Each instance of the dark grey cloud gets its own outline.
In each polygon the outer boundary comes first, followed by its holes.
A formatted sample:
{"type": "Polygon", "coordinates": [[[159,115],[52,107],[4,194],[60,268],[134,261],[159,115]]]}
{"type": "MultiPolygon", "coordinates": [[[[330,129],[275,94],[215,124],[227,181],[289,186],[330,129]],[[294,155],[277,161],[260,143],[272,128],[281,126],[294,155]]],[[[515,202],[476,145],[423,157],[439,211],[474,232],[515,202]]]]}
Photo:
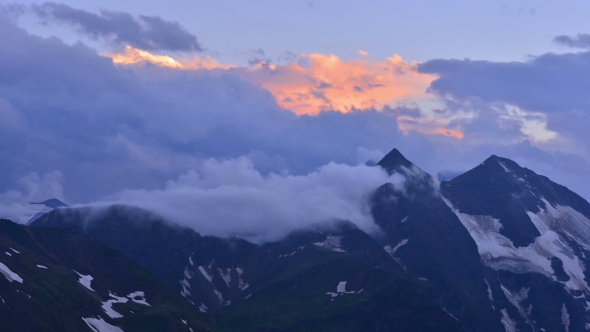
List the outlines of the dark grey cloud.
{"type": "Polygon", "coordinates": [[[202,51],[202,47],[197,40],[196,36],[188,31],[177,22],[164,20],[157,16],[148,16],[142,15],[135,17],[128,13],[102,10],[97,14],[74,8],[68,5],[51,2],[46,2],[40,5],[33,5],[30,10],[44,20],[75,26],[78,32],[96,39],[105,39],[120,45],[128,45],[145,50],[155,51],[159,50],[178,51],[202,51]]]}
{"type": "Polygon", "coordinates": [[[439,76],[430,86],[431,91],[443,95],[449,95],[460,98],[467,98],[475,95],[487,102],[500,102],[512,104],[531,111],[549,112],[558,112],[569,111],[574,109],[586,112],[590,111],[590,80],[585,79],[590,73],[590,53],[578,53],[556,54],[549,53],[534,58],[526,62],[500,62],[461,60],[444,60],[440,59],[427,61],[419,66],[419,70],[424,73],[434,74],[439,76]]]}
{"type": "Polygon", "coordinates": [[[536,160],[530,163],[532,170],[547,171],[549,175],[555,174],[560,182],[582,192],[586,191],[575,184],[575,177],[584,178],[579,169],[572,171],[572,175],[558,176],[560,169],[572,169],[582,165],[586,167],[590,149],[590,133],[587,128],[590,123],[590,83],[586,78],[590,73],[590,52],[560,54],[547,53],[523,62],[500,62],[461,60],[432,60],[420,65],[419,71],[438,75],[437,79],[431,83],[430,90],[434,93],[456,101],[460,104],[469,101],[476,101],[479,116],[463,125],[467,138],[479,138],[486,142],[495,136],[499,142],[514,139],[516,133],[521,130],[521,122],[509,116],[508,108],[513,105],[529,113],[524,117],[529,120],[539,116],[538,112],[545,117],[547,128],[559,134],[557,139],[547,143],[546,148],[555,150],[564,149],[575,154],[550,153],[551,157],[531,146],[522,147],[518,150],[522,155],[514,153],[516,149],[514,145],[506,151],[506,156],[521,160],[528,164],[527,160],[536,160]],[[507,133],[503,139],[499,132],[507,133]]]}
{"type": "Polygon", "coordinates": [[[590,48],[590,34],[578,34],[574,36],[561,35],[554,38],[554,42],[561,45],[568,47],[575,48],[581,48],[583,49],[590,48]]]}

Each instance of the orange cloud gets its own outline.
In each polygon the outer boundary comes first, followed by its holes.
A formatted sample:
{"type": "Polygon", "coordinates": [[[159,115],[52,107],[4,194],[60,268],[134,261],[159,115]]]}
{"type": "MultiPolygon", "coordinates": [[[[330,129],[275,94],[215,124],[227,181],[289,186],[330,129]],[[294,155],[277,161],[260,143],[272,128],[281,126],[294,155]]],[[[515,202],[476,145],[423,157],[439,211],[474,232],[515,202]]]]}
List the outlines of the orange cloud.
{"type": "Polygon", "coordinates": [[[435,135],[440,135],[460,139],[464,139],[464,134],[458,129],[451,129],[447,128],[449,121],[444,119],[439,119],[426,116],[419,118],[412,118],[401,116],[397,118],[397,120],[399,129],[405,134],[407,134],[411,131],[416,131],[424,134],[435,135]]]}
{"type": "Polygon", "coordinates": [[[362,56],[367,57],[369,56],[369,53],[363,50],[358,50],[358,54],[362,56]]]}
{"type": "Polygon", "coordinates": [[[181,59],[177,60],[169,56],[163,55],[156,55],[127,45],[123,53],[103,53],[102,56],[111,58],[114,64],[119,65],[144,65],[148,63],[162,67],[177,69],[191,69],[195,70],[200,69],[205,69],[209,70],[214,69],[229,69],[237,66],[230,64],[223,64],[219,62],[211,56],[203,57],[195,57],[191,59],[181,59]]]}
{"type": "Polygon", "coordinates": [[[307,66],[291,63],[284,65],[278,65],[251,70],[249,75],[252,80],[259,83],[273,94],[281,106],[298,114],[317,114],[322,111],[329,110],[335,110],[346,113],[354,109],[378,108],[393,102],[421,96],[434,78],[433,76],[419,73],[415,70],[417,64],[407,62],[397,55],[384,60],[356,59],[344,61],[335,55],[311,54],[301,55],[301,59],[308,62],[307,66]]]}
{"type": "MultiPolygon", "coordinates": [[[[115,65],[143,65],[148,63],[177,70],[193,70],[232,69],[237,74],[260,85],[272,93],[280,106],[299,115],[316,115],[323,111],[332,110],[347,113],[351,111],[373,108],[378,109],[390,104],[423,97],[428,86],[436,77],[416,72],[417,63],[404,61],[398,54],[384,60],[369,59],[367,52],[359,50],[359,54],[365,57],[360,59],[344,60],[335,55],[309,54],[300,55],[299,60],[305,64],[292,62],[285,64],[272,65],[261,62],[250,67],[241,67],[231,64],[224,64],[209,56],[190,59],[177,59],[164,55],[157,55],[128,46],[123,53],[106,53],[101,55],[112,59],[115,65]]],[[[403,132],[416,131],[432,135],[440,135],[462,139],[464,134],[458,129],[447,129],[448,121],[427,116],[417,119],[400,116],[397,124],[403,132]]]]}

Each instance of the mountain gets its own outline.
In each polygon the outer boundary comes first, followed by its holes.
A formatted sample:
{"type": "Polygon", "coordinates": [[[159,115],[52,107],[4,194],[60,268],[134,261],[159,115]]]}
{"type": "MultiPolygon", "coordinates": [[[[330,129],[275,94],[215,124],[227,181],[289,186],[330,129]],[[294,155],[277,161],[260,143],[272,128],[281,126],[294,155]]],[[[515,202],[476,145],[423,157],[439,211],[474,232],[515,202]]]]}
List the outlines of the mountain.
{"type": "Polygon", "coordinates": [[[525,322],[528,330],[551,330],[584,331],[590,328],[590,291],[587,268],[590,264],[590,204],[577,194],[545,177],[523,167],[508,159],[492,156],[470,171],[450,181],[441,183],[441,191],[447,202],[476,243],[483,265],[498,271],[498,281],[504,294],[519,310],[518,319],[525,322]]]}
{"type": "Polygon", "coordinates": [[[405,191],[395,190],[393,186],[385,184],[376,191],[371,200],[375,222],[383,229],[385,234],[376,238],[392,256],[398,260],[413,279],[423,281],[423,290],[435,301],[460,320],[467,331],[585,331],[590,328],[590,301],[586,266],[590,266],[588,248],[590,237],[590,204],[570,190],[507,159],[493,156],[475,168],[448,181],[442,181],[439,189],[433,180],[394,149],[378,164],[388,171],[404,174],[407,180],[405,191]]]}
{"type": "Polygon", "coordinates": [[[40,211],[33,214],[28,220],[25,225],[31,224],[32,222],[40,217],[44,214],[54,209],[61,207],[67,207],[68,205],[59,200],[55,198],[51,198],[42,202],[34,203],[32,202],[27,206],[34,211],[40,211]]]}
{"type": "Polygon", "coordinates": [[[61,207],[65,207],[69,206],[58,199],[54,198],[52,198],[41,202],[35,203],[29,203],[32,204],[43,205],[49,208],[54,209],[61,207]]]}
{"type": "Polygon", "coordinates": [[[44,214],[56,208],[63,207],[67,207],[67,205],[61,201],[55,198],[51,198],[42,202],[22,202],[5,205],[0,205],[0,218],[10,219],[20,224],[30,224],[30,223],[44,214]]]}
{"type": "Polygon", "coordinates": [[[375,240],[351,223],[342,221],[331,226],[296,232],[277,242],[255,245],[243,240],[202,236],[190,229],[174,225],[144,210],[119,205],[97,210],[89,208],[63,209],[52,211],[33,223],[34,227],[64,227],[80,230],[120,250],[141,264],[154,275],[166,281],[195,306],[194,310],[211,315],[220,331],[463,331],[459,323],[426,297],[415,282],[407,278],[402,268],[375,240]]]}
{"type": "MultiPolygon", "coordinates": [[[[500,312],[493,309],[488,298],[486,279],[491,279],[491,270],[481,265],[476,246],[469,234],[439,193],[431,176],[406,159],[398,150],[394,149],[377,164],[390,173],[400,173],[406,177],[406,186],[403,191],[397,190],[390,184],[385,184],[378,188],[371,199],[372,212],[375,222],[385,233],[376,239],[404,268],[407,273],[421,284],[425,292],[442,307],[460,320],[464,327],[469,331],[503,331],[500,312]]],[[[499,309],[509,307],[504,302],[499,309]]]]}
{"type": "Polygon", "coordinates": [[[161,281],[151,275],[138,264],[118,251],[74,230],[33,228],[16,224],[7,220],[0,220],[0,330],[5,331],[199,331],[214,331],[206,316],[194,311],[189,303],[161,281]]]}
{"type": "Polygon", "coordinates": [[[376,189],[369,199],[370,211],[381,232],[369,236],[350,222],[340,221],[295,232],[280,241],[256,245],[240,239],[203,236],[191,229],[180,227],[148,211],[120,205],[106,207],[62,208],[47,213],[30,225],[37,228],[68,228],[87,234],[126,254],[193,304],[193,310],[209,315],[218,331],[462,331],[476,332],[557,331],[573,332],[590,330],[590,289],[587,268],[590,264],[590,204],[572,191],[505,158],[492,156],[471,170],[440,182],[394,149],[375,165],[391,174],[398,173],[406,179],[403,186],[386,183],[376,189]]]}

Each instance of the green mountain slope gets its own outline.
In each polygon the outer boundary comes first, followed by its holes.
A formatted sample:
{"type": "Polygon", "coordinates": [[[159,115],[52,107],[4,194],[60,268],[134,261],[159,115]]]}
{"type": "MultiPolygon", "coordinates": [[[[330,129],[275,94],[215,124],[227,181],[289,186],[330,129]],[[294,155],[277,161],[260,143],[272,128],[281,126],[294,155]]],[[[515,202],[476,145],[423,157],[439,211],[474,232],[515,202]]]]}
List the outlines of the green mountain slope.
{"type": "Polygon", "coordinates": [[[0,219],[0,331],[192,331],[214,331],[205,316],[195,311],[190,303],[169,288],[166,284],[152,276],[142,267],[117,250],[108,247],[100,242],[73,230],[31,228],[0,219]]]}

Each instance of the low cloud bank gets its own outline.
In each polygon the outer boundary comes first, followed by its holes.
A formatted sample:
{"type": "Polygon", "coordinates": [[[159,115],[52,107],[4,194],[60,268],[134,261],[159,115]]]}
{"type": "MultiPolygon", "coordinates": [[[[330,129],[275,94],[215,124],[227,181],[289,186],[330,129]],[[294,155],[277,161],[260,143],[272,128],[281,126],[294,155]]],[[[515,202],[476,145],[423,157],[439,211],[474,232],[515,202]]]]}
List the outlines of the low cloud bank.
{"type": "Polygon", "coordinates": [[[33,172],[17,180],[18,189],[9,190],[0,194],[0,218],[5,218],[18,223],[26,223],[36,214],[50,210],[44,206],[30,203],[43,201],[49,198],[63,199],[63,192],[64,194],[63,183],[64,177],[62,173],[56,170],[40,174],[33,172]]]}
{"type": "Polygon", "coordinates": [[[371,233],[377,231],[377,226],[373,222],[367,200],[369,195],[379,186],[388,182],[393,184],[398,190],[403,190],[405,179],[399,174],[389,175],[379,167],[372,167],[364,165],[352,166],[334,163],[330,163],[321,167],[316,171],[305,175],[271,174],[263,175],[255,169],[251,160],[245,157],[223,161],[209,159],[176,180],[168,182],[164,189],[152,190],[126,190],[94,203],[94,207],[112,204],[125,204],[150,210],[169,220],[192,228],[204,235],[227,236],[235,236],[259,243],[280,239],[291,231],[304,228],[317,223],[329,223],[335,220],[349,220],[365,231],[371,233]]]}

